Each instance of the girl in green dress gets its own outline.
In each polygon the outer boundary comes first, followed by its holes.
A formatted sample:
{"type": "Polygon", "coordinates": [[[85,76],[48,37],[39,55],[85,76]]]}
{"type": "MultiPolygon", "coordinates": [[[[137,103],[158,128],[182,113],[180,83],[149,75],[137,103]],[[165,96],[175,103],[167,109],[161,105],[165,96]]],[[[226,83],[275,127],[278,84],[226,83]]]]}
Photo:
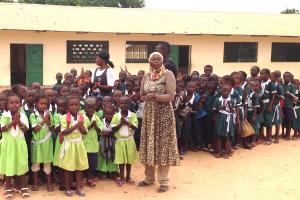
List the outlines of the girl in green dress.
{"type": "Polygon", "coordinates": [[[135,142],[133,136],[138,127],[138,120],[136,114],[129,111],[129,105],[131,101],[130,97],[126,96],[122,96],[119,100],[119,106],[121,111],[116,113],[113,117],[111,124],[116,139],[115,148],[115,158],[114,163],[119,165],[120,171],[120,180],[116,182],[118,186],[122,186],[126,182],[130,184],[134,184],[130,176],[131,172],[131,165],[135,163],[138,159],[136,147],[135,142]],[[126,180],[124,175],[125,173],[125,165],[126,167],[126,180]]]}
{"type": "Polygon", "coordinates": [[[53,142],[52,138],[53,126],[53,118],[51,113],[47,111],[48,105],[48,97],[42,93],[36,99],[35,108],[36,108],[35,112],[31,114],[29,118],[33,131],[33,135],[31,143],[31,158],[32,164],[31,168],[33,176],[33,182],[32,191],[38,191],[38,173],[40,170],[40,166],[42,163],[44,167],[44,171],[46,175],[47,183],[47,188],[48,192],[52,192],[54,190],[51,184],[51,165],[53,161],[53,142]]]}
{"type": "Polygon", "coordinates": [[[15,183],[18,183],[19,188],[23,197],[29,197],[28,188],[26,188],[26,179],[25,175],[28,171],[28,152],[24,134],[27,130],[29,126],[28,120],[26,116],[23,112],[19,112],[21,105],[21,101],[19,97],[15,95],[8,96],[8,103],[7,105],[8,111],[3,113],[1,120],[2,137],[1,141],[0,158],[0,174],[5,175],[5,189],[4,194],[6,199],[13,198],[12,183],[11,181],[14,176],[15,178],[15,183]]]}
{"type": "Polygon", "coordinates": [[[86,150],[82,139],[82,135],[87,133],[88,129],[87,124],[85,123],[83,115],[79,113],[80,107],[80,101],[79,97],[75,96],[71,96],[68,100],[68,113],[61,118],[61,130],[64,137],[62,145],[59,154],[59,159],[58,166],[64,170],[64,181],[66,190],[65,191],[65,196],[72,196],[72,191],[70,190],[71,176],[71,172],[75,172],[76,186],[76,193],[80,196],[85,196],[85,193],[81,189],[81,175],[83,171],[88,169],[88,162],[86,150]]]}
{"type": "Polygon", "coordinates": [[[95,187],[96,185],[94,181],[93,182],[94,174],[94,173],[97,167],[97,156],[99,149],[98,134],[100,134],[102,130],[103,126],[102,122],[96,114],[96,109],[97,103],[96,99],[92,97],[88,97],[84,102],[84,109],[83,114],[85,119],[84,119],[88,127],[88,131],[86,135],[83,136],[83,141],[86,149],[88,160],[89,165],[89,169],[87,171],[87,180],[86,182],[87,186],[91,187],[95,187]]]}
{"type": "Polygon", "coordinates": [[[67,106],[67,100],[65,97],[61,96],[56,99],[57,111],[58,112],[55,112],[53,116],[54,128],[55,132],[57,135],[55,143],[54,153],[53,160],[53,166],[57,168],[58,168],[59,180],[59,190],[64,191],[65,189],[65,187],[63,181],[63,171],[62,169],[58,167],[59,156],[59,152],[61,147],[62,139],[63,141],[63,136],[61,132],[61,117],[66,114],[67,106]]]}
{"type": "Polygon", "coordinates": [[[221,97],[217,98],[214,103],[213,110],[214,110],[216,115],[215,118],[215,129],[217,137],[216,146],[216,157],[219,158],[221,157],[221,151],[222,141],[224,144],[224,148],[225,152],[224,154],[224,158],[228,159],[230,154],[231,147],[230,138],[233,138],[235,129],[234,130],[235,122],[234,116],[235,114],[234,105],[234,101],[231,97],[230,95],[231,91],[232,88],[230,84],[223,84],[222,86],[221,93],[221,97]]]}

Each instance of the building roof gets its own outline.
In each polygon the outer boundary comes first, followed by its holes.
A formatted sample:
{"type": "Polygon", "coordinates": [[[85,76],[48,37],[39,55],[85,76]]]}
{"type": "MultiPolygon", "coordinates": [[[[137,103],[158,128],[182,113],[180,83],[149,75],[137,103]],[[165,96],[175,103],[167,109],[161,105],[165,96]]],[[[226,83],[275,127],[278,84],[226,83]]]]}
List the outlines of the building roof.
{"type": "Polygon", "coordinates": [[[50,31],[69,32],[122,33],[168,34],[215,35],[244,35],[267,36],[300,36],[300,15],[276,14],[234,13],[208,12],[186,11],[174,11],[156,10],[136,8],[118,8],[96,7],[81,7],[48,5],[28,4],[8,3],[0,3],[0,30],[50,31]]]}

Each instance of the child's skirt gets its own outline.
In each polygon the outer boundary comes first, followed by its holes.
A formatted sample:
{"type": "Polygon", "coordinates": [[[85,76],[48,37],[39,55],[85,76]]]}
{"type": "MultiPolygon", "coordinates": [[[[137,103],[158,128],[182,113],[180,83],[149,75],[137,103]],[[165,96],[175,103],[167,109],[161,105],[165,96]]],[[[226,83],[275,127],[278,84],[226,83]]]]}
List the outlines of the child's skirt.
{"type": "Polygon", "coordinates": [[[234,135],[235,127],[234,129],[235,124],[233,116],[233,114],[229,113],[228,114],[225,110],[226,114],[221,112],[220,112],[217,114],[215,130],[217,136],[220,137],[226,137],[226,138],[230,137],[234,137],[234,135]]]}
{"type": "Polygon", "coordinates": [[[60,140],[60,134],[62,133],[59,133],[58,137],[56,137],[54,152],[53,161],[53,166],[58,166],[59,158],[59,154],[61,146],[61,144],[59,140],[60,140]]]}
{"type": "Polygon", "coordinates": [[[295,117],[293,123],[293,127],[296,131],[300,131],[300,106],[296,106],[293,110],[294,110],[294,113],[295,117]]]}
{"type": "Polygon", "coordinates": [[[130,136],[126,138],[120,138],[116,139],[115,148],[115,158],[114,163],[117,164],[133,164],[137,162],[138,161],[138,157],[135,142],[133,136],[130,136]]]}
{"type": "Polygon", "coordinates": [[[118,165],[113,162],[115,157],[115,139],[110,137],[104,137],[103,135],[100,139],[99,145],[99,149],[97,163],[97,170],[103,172],[109,172],[109,173],[118,171],[118,165]]]}
{"type": "Polygon", "coordinates": [[[253,112],[254,111],[248,110],[247,115],[247,119],[250,123],[255,132],[255,133],[258,137],[259,133],[260,123],[259,121],[260,119],[258,115],[257,114],[256,119],[257,120],[253,121],[252,122],[253,112]]]}

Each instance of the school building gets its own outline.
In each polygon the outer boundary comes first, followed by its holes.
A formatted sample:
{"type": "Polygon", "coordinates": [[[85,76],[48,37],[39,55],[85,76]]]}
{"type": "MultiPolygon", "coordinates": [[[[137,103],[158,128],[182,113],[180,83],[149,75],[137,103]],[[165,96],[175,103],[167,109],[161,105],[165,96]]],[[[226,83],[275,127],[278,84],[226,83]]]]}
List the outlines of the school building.
{"type": "Polygon", "coordinates": [[[196,70],[203,71],[203,65],[210,64],[214,66],[214,73],[224,75],[236,70],[243,70],[248,72],[251,66],[256,65],[274,70],[278,69],[283,71],[288,70],[294,73],[297,79],[300,75],[300,15],[266,14],[232,13],[180,11],[172,11],[141,9],[82,7],[24,4],[0,3],[0,86],[7,86],[17,83],[24,83],[28,84],[37,81],[45,85],[55,84],[55,73],[60,72],[64,73],[75,67],[80,72],[81,68],[93,70],[95,66],[95,54],[102,49],[108,50],[115,65],[116,76],[122,66],[126,66],[131,73],[135,73],[140,69],[149,70],[148,57],[153,50],[158,41],[168,41],[172,46],[171,58],[179,66],[179,71],[188,72],[196,70]]]}

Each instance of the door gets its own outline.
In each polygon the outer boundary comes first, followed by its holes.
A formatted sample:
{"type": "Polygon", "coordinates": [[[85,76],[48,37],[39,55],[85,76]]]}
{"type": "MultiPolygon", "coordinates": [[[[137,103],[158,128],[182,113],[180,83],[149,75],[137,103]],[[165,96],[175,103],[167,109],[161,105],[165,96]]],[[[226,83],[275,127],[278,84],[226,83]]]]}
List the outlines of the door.
{"type": "Polygon", "coordinates": [[[42,86],[43,82],[43,45],[39,44],[27,44],[26,47],[26,84],[29,85],[33,83],[33,82],[37,82],[41,84],[42,86]]]}
{"type": "Polygon", "coordinates": [[[191,46],[185,45],[171,45],[171,50],[170,57],[172,60],[177,66],[178,73],[179,72],[183,72],[181,73],[188,74],[190,71],[190,61],[191,53],[190,55],[191,46]]]}
{"type": "Polygon", "coordinates": [[[20,84],[25,85],[26,83],[26,48],[25,44],[11,44],[10,47],[10,68],[11,76],[10,81],[11,79],[11,85],[20,84]]]}

